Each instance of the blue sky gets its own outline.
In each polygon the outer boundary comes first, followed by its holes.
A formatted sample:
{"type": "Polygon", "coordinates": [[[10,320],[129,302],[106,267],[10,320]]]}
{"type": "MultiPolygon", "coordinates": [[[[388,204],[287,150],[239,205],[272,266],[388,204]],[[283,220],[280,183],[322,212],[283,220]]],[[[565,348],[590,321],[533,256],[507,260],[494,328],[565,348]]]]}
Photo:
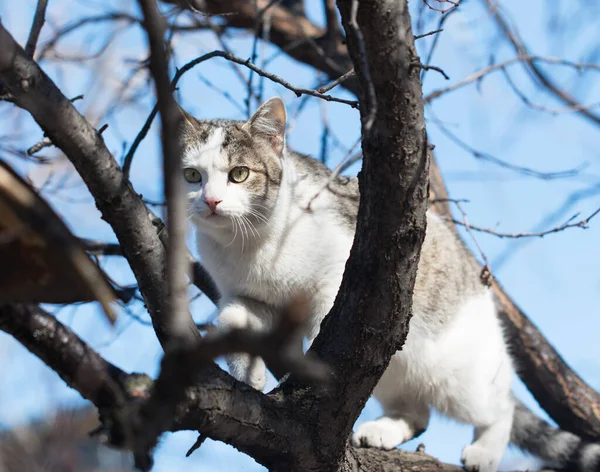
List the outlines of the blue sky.
{"type": "MultiPolygon", "coordinates": [[[[470,200],[463,205],[472,224],[508,232],[534,231],[558,225],[577,212],[585,217],[600,206],[600,128],[573,113],[548,114],[526,108],[498,71],[478,84],[465,87],[432,103],[426,110],[429,135],[451,196],[470,200]],[[479,151],[486,152],[511,163],[549,173],[586,165],[576,177],[560,180],[544,180],[527,177],[474,157],[445,136],[436,123],[440,123],[479,151]],[[578,193],[583,197],[569,204],[578,193]]],[[[600,345],[596,339],[600,328],[600,218],[586,230],[572,229],[536,240],[503,240],[483,234],[475,234],[499,281],[571,365],[592,386],[600,390],[600,345]]],[[[76,61],[56,67],[46,60],[42,65],[67,96],[86,95],[76,106],[97,126],[109,122],[104,138],[117,159],[123,155],[123,142],[131,143],[154,101],[141,76],[135,78],[140,105],[132,107],[122,100],[122,106],[108,118],[97,118],[113,99],[117,85],[128,75],[133,61],[145,58],[143,36],[137,26],[120,32],[92,72],[89,68],[97,61],[76,61]]],[[[0,334],[1,381],[0,386],[0,426],[11,426],[82,401],[58,377],[7,335],[0,334]]],[[[425,75],[424,94],[458,81],[490,63],[492,49],[495,62],[515,56],[511,49],[499,42],[478,1],[468,0],[447,21],[432,61],[452,77],[448,82],[432,70],[425,75]]],[[[156,374],[161,352],[152,330],[123,313],[115,330],[108,328],[95,305],[60,309],[58,316],[108,359],[126,370],[156,374]]],[[[325,113],[332,133],[329,163],[335,166],[359,136],[358,113],[343,105],[322,102],[314,98],[300,99],[280,86],[265,82],[265,98],[279,94],[285,101],[292,121],[287,143],[295,149],[318,157],[320,150],[321,116],[325,113]]],[[[549,12],[544,0],[504,0],[503,6],[534,53],[597,63],[597,39],[593,15],[580,15],[564,33],[549,30],[549,12]]],[[[216,58],[189,72],[180,83],[178,97],[189,111],[201,118],[242,118],[246,91],[230,64],[216,58]],[[214,87],[227,91],[237,106],[222,96],[214,87]]],[[[188,460],[183,455],[196,438],[195,433],[183,432],[165,436],[156,456],[156,471],[180,470],[184,466],[197,471],[264,470],[251,459],[221,443],[208,441],[188,460]]],[[[57,177],[68,175],[70,190],[47,195],[50,201],[78,236],[115,240],[110,228],[102,221],[84,187],[57,152],[49,149],[44,155],[56,158],[52,167],[57,177]]],[[[426,434],[402,447],[413,449],[422,441],[428,452],[443,460],[458,463],[461,449],[471,440],[472,428],[435,416],[426,434]]],[[[132,179],[136,190],[153,200],[161,199],[159,129],[156,125],[138,150],[132,169],[132,179]]],[[[135,15],[135,2],[79,2],[56,0],[49,5],[49,21],[42,34],[42,43],[52,35],[54,25],[63,25],[79,15],[92,15],[126,3],[135,15]]],[[[11,145],[28,148],[43,136],[31,118],[4,103],[0,107],[0,136],[19,134],[11,145]]],[[[600,71],[580,77],[570,69],[546,66],[558,83],[585,103],[600,103],[600,71]]],[[[25,0],[16,4],[0,4],[1,21],[23,45],[36,2],[25,0]]],[[[105,25],[94,25],[73,34],[58,45],[62,55],[97,51],[106,35],[105,25]]],[[[300,87],[315,88],[319,79],[312,70],[278,54],[268,65],[268,69],[300,87]]],[[[209,32],[178,36],[175,42],[177,66],[220,46],[209,32]]],[[[552,109],[564,106],[535,87],[526,73],[517,65],[509,69],[513,81],[534,101],[552,109]]],[[[123,259],[105,258],[101,264],[119,283],[131,283],[133,278],[123,259]]],[[[228,44],[242,58],[249,57],[253,42],[240,32],[228,44]]],[[[192,304],[193,315],[199,322],[214,316],[214,307],[202,298],[192,304]]],[[[30,165],[13,159],[9,160],[39,184],[48,176],[48,167],[36,170],[30,165]]],[[[559,21],[578,13],[570,1],[556,1],[559,21]]],[[[516,452],[508,452],[505,466],[525,467],[529,462],[516,452]]],[[[311,20],[322,24],[320,2],[307,0],[311,20]]],[[[538,412],[542,413],[520,382],[515,382],[516,393],[538,412]]],[[[358,422],[376,417],[380,410],[376,402],[370,401],[358,422]]],[[[259,62],[278,53],[276,48],[259,46],[259,62]]],[[[425,57],[433,37],[418,41],[419,53],[425,57]]],[[[136,305],[131,312],[147,321],[144,308],[136,305]]],[[[331,93],[351,99],[341,88],[331,93]]],[[[357,164],[348,173],[357,173],[357,164]]]]}

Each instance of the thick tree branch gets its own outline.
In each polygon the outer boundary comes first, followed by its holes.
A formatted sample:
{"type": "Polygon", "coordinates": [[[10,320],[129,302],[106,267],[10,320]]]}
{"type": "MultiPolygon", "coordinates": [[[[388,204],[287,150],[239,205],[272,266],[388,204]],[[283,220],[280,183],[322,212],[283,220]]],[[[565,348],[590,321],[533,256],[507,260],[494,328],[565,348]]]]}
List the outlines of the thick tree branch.
{"type": "MultiPolygon", "coordinates": [[[[347,34],[349,48],[362,91],[372,90],[380,107],[374,116],[372,128],[362,138],[364,157],[359,183],[361,196],[356,237],[334,307],[322,323],[320,333],[310,349],[334,370],[334,380],[326,390],[317,386],[310,388],[293,377],[282,384],[279,393],[294,404],[299,416],[310,426],[311,446],[291,451],[293,462],[290,470],[351,470],[347,449],[347,439],[355,421],[393,354],[402,347],[408,330],[412,295],[420,249],[425,231],[428,160],[419,71],[413,66],[415,55],[409,15],[406,1],[361,1],[356,18],[357,24],[351,27],[352,2],[339,0],[344,28],[360,28],[363,35],[347,34]],[[378,71],[370,79],[366,69],[378,71]]],[[[370,120],[370,96],[365,92],[359,96],[363,122],[370,120]]]]}
{"type": "Polygon", "coordinates": [[[126,379],[125,374],[115,366],[107,362],[67,327],[63,325],[53,316],[35,305],[25,304],[1,304],[0,309],[0,329],[11,335],[58,374],[66,383],[99,408],[112,407],[123,405],[126,399],[123,388],[123,383],[126,379]]]}
{"type": "Polygon", "coordinates": [[[360,471],[369,472],[459,472],[465,470],[461,467],[442,463],[434,458],[422,452],[409,452],[397,450],[388,451],[366,448],[349,448],[346,455],[346,461],[340,472],[356,472],[360,471]]]}

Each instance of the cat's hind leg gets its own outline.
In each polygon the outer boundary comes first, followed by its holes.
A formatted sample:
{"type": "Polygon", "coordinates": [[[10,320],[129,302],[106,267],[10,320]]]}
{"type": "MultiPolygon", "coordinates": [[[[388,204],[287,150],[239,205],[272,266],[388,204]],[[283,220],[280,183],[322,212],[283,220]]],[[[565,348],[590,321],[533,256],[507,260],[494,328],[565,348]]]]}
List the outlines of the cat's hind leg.
{"type": "Polygon", "coordinates": [[[514,406],[512,400],[507,399],[506,408],[501,411],[499,411],[495,421],[485,424],[475,425],[475,430],[473,443],[465,447],[463,450],[461,459],[466,470],[474,472],[496,472],[507,446],[509,442],[513,419],[514,406]]]}

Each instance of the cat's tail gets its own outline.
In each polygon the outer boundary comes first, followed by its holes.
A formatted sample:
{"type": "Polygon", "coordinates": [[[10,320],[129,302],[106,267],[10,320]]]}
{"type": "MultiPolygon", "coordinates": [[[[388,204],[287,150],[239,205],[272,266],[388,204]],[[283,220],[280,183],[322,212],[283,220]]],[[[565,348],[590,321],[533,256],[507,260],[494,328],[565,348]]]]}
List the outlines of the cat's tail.
{"type": "Polygon", "coordinates": [[[583,440],[575,434],[555,428],[534,414],[520,402],[515,399],[516,406],[513,418],[513,425],[511,433],[511,443],[522,449],[531,453],[545,461],[564,470],[576,472],[600,472],[600,444],[587,442],[583,440]]]}

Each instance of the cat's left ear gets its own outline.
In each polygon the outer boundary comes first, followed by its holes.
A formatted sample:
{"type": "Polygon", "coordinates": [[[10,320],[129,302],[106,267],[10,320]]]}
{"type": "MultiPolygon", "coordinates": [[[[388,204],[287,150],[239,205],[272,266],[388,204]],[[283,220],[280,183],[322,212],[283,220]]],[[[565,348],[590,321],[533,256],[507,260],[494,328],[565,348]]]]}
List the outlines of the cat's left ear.
{"type": "Polygon", "coordinates": [[[286,112],[285,106],[283,102],[280,98],[276,97],[270,99],[261,105],[255,113],[244,126],[248,129],[253,138],[266,140],[273,149],[278,155],[282,152],[285,140],[286,112]]]}

